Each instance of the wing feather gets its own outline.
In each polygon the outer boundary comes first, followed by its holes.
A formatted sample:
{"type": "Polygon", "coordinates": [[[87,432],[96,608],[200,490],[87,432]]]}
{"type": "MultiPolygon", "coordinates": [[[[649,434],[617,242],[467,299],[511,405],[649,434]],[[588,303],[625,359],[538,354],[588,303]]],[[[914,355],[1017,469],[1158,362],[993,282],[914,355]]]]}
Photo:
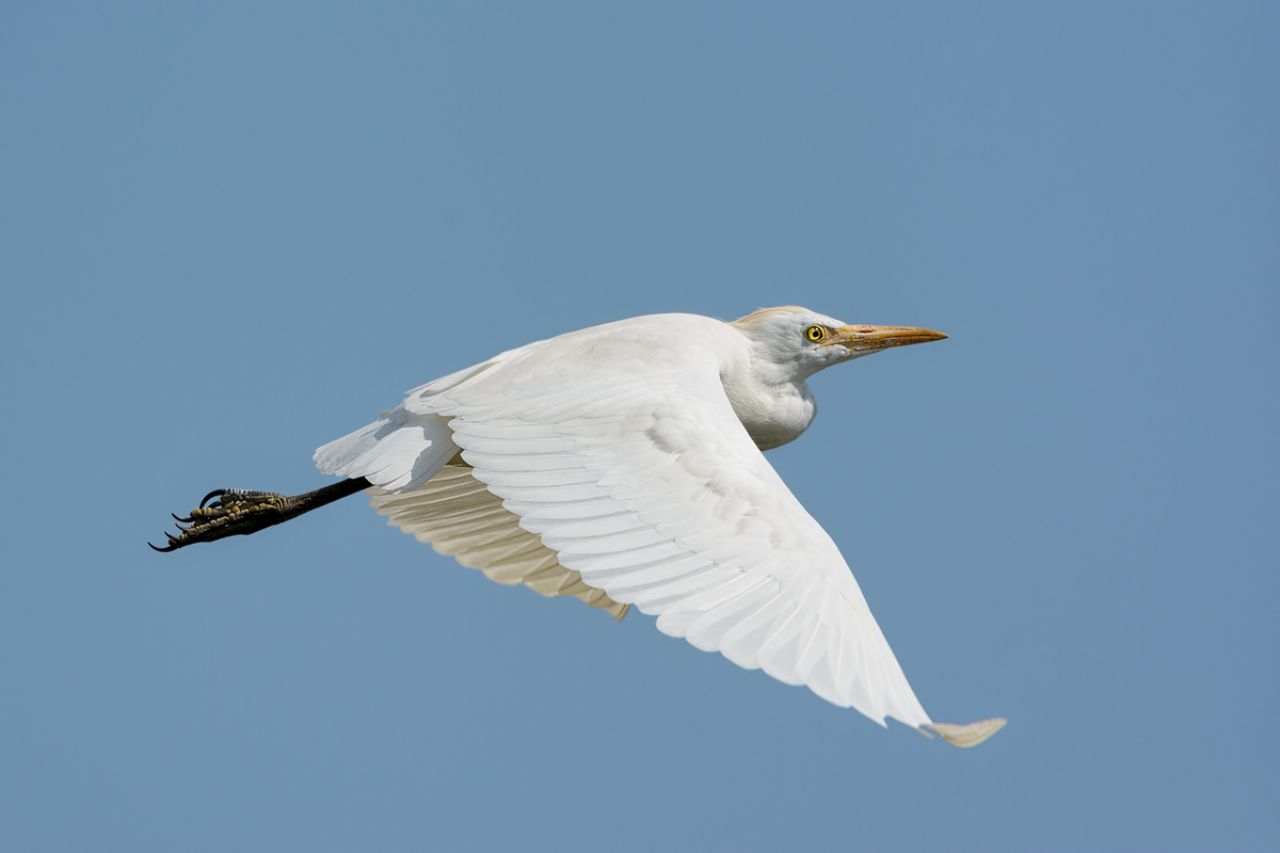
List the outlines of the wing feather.
{"type": "Polygon", "coordinates": [[[628,607],[582,582],[578,573],[561,565],[557,555],[546,547],[535,535],[519,527],[519,517],[503,507],[500,499],[473,477],[470,468],[461,464],[444,465],[425,485],[408,492],[395,493],[376,489],[372,497],[373,506],[397,527],[470,568],[481,569],[490,579],[505,585],[522,584],[545,596],[571,596],[622,619],[628,607]]]}

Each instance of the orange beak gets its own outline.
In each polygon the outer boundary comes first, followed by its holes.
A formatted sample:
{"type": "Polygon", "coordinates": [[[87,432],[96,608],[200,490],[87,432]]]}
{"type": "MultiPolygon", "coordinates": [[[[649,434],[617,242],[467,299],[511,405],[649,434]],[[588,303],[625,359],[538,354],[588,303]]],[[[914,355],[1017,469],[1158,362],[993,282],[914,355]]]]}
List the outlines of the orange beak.
{"type": "Polygon", "coordinates": [[[948,337],[945,333],[929,329],[903,326],[881,326],[864,324],[845,326],[836,330],[829,343],[842,345],[854,352],[867,353],[889,348],[942,340],[948,337]]]}

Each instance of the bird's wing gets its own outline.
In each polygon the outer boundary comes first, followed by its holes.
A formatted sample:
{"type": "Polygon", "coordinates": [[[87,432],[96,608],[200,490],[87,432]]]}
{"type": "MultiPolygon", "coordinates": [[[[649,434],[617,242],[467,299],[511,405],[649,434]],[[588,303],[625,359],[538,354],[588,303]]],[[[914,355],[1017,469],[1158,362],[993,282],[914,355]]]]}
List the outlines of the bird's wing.
{"type": "Polygon", "coordinates": [[[486,576],[502,584],[522,584],[545,596],[571,596],[622,619],[629,607],[611,599],[604,591],[584,584],[579,573],[562,567],[555,553],[542,544],[537,536],[519,527],[519,518],[501,506],[503,501],[472,476],[471,467],[451,463],[442,468],[422,487],[398,493],[374,489],[371,503],[393,525],[467,567],[481,570],[486,576]]]}
{"type": "Polygon", "coordinates": [[[437,393],[413,395],[402,405],[407,412],[448,418],[453,440],[473,472],[512,514],[586,584],[656,617],[659,630],[791,684],[805,684],[825,700],[857,710],[882,724],[888,715],[914,727],[930,724],[834,542],[798,502],[753,443],[728,402],[712,358],[674,366],[670,358],[638,371],[630,361],[626,370],[515,359],[514,364],[437,393]]]}

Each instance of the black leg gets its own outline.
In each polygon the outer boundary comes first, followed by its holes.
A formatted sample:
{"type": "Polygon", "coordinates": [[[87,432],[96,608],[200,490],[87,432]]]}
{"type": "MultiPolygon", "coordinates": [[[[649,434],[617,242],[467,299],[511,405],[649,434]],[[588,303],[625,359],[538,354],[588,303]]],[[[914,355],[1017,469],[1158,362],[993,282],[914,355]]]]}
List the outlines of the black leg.
{"type": "Polygon", "coordinates": [[[310,492],[292,496],[271,492],[231,489],[220,489],[209,492],[186,517],[172,516],[179,522],[177,535],[166,532],[168,546],[160,547],[148,543],[155,551],[168,552],[193,544],[212,541],[234,535],[247,535],[288,520],[369,487],[369,481],[363,477],[344,480],[310,492]]]}

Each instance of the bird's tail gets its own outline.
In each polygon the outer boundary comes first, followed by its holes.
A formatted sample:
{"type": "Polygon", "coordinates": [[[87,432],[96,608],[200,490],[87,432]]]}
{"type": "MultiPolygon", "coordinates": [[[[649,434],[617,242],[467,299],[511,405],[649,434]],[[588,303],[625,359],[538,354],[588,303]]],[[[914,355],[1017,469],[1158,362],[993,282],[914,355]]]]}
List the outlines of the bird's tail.
{"type": "Polygon", "coordinates": [[[424,484],[458,452],[445,419],[435,415],[413,414],[397,409],[378,420],[318,448],[314,455],[315,464],[324,473],[351,478],[363,477],[388,492],[410,491],[424,484]]]}

